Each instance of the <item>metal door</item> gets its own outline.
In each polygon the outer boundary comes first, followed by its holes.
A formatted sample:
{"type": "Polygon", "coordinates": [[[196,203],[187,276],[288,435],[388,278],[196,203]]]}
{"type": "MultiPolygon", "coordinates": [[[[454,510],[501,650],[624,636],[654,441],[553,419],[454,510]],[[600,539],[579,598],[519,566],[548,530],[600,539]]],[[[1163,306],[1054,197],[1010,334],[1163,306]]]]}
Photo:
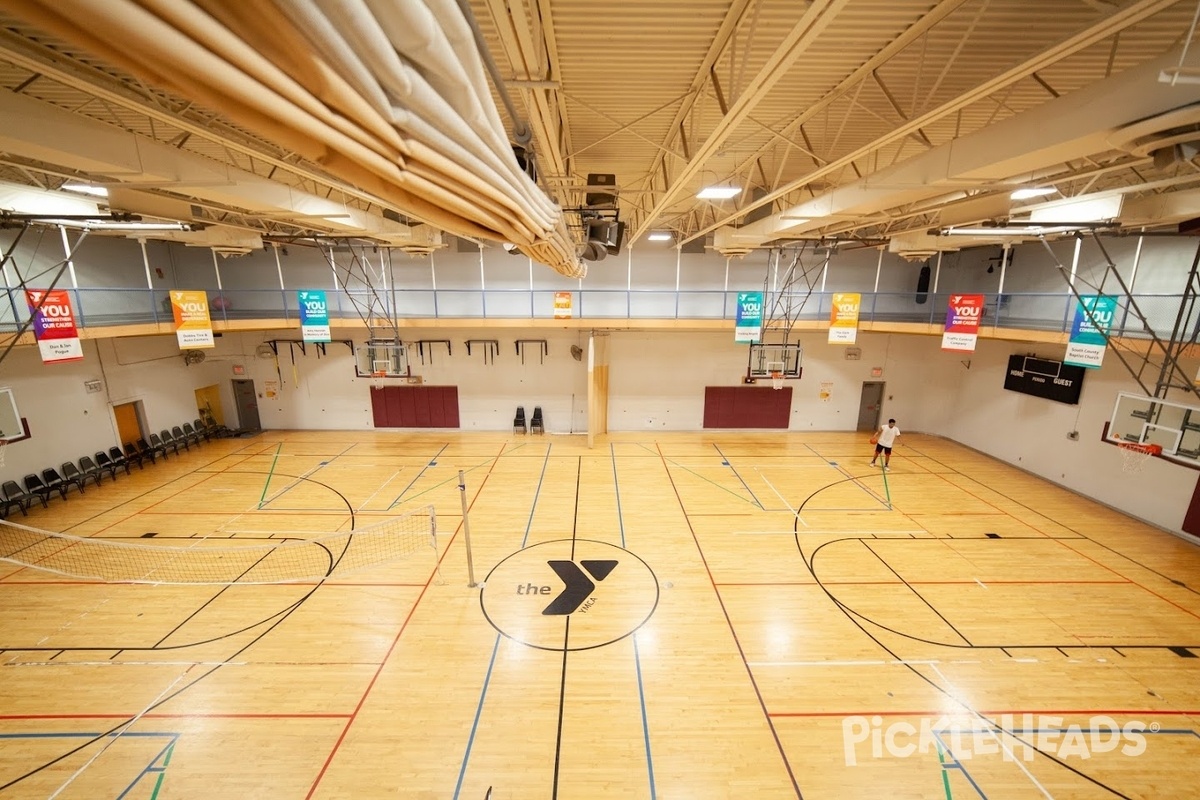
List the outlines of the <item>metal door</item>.
{"type": "Polygon", "coordinates": [[[232,380],[235,402],[239,423],[239,430],[259,430],[261,426],[258,411],[257,399],[253,380],[247,379],[232,380]]]}
{"type": "Polygon", "coordinates": [[[857,430],[873,432],[879,429],[880,422],[882,398],[885,384],[881,382],[863,382],[857,426],[857,430]]]}

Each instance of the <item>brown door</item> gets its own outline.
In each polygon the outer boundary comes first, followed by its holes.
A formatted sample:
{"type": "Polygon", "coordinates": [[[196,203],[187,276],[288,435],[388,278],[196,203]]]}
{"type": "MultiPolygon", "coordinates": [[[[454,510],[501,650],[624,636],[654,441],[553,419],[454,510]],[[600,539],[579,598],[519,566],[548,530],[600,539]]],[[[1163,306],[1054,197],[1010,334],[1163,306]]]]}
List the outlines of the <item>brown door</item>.
{"type": "Polygon", "coordinates": [[[138,407],[141,401],[137,401],[113,406],[119,439],[123,443],[133,443],[144,436],[139,418],[138,407]]]}

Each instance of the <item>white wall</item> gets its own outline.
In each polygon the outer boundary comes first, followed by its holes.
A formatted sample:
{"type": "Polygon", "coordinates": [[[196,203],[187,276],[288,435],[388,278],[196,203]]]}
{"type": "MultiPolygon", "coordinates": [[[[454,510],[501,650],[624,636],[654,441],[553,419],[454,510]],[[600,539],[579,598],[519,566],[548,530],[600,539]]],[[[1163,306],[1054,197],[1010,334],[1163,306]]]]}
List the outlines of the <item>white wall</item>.
{"type": "MultiPolygon", "coordinates": [[[[1153,459],[1142,474],[1124,475],[1118,450],[1098,440],[1118,392],[1137,389],[1111,352],[1102,371],[1087,374],[1079,407],[1003,390],[1008,355],[1020,352],[1060,359],[1063,346],[983,340],[970,358],[941,351],[939,336],[859,333],[860,360],[845,360],[846,347],[825,344],[824,331],[800,335],[804,349],[803,380],[795,381],[790,430],[855,430],[863,381],[883,380],[886,384],[882,418],[896,417],[902,430],[946,436],[1176,532],[1198,477],[1195,471],[1153,459]],[[823,382],[831,382],[830,399],[819,398],[823,382]],[[1073,430],[1081,431],[1078,442],[1066,437],[1073,430]]],[[[8,445],[3,478],[15,478],[117,444],[112,405],[141,400],[152,431],[196,418],[194,389],[220,384],[227,424],[236,425],[231,388],[235,363],[255,382],[262,425],[268,429],[372,430],[370,387],[394,381],[355,377],[351,350],[335,341],[321,357],[312,345],[292,363],[286,346],[280,347],[280,363],[254,355],[264,333],[222,335],[201,365],[185,365],[173,336],[84,341],[84,362],[43,366],[34,347],[17,347],[3,363],[0,385],[13,387],[22,415],[28,418],[34,438],[8,445]],[[104,392],[86,394],[84,381],[102,380],[104,392]],[[264,397],[270,381],[278,387],[276,398],[264,397]]],[[[405,339],[451,339],[452,356],[440,345],[427,346],[423,363],[414,346],[409,356],[413,372],[431,384],[458,385],[462,430],[509,431],[516,407],[543,407],[547,433],[586,432],[586,361],[572,358],[571,345],[587,350],[587,331],[541,329],[406,330],[405,339]],[[468,357],[464,343],[467,338],[500,340],[495,363],[486,363],[479,346],[468,357]],[[515,351],[515,339],[546,339],[550,354],[542,358],[531,344],[522,363],[515,351]]],[[[746,368],[747,349],[733,342],[732,332],[617,332],[611,332],[609,425],[611,431],[687,431],[702,427],[704,386],[739,384],[746,368]]],[[[335,329],[334,338],[351,335],[354,331],[335,329]]]]}

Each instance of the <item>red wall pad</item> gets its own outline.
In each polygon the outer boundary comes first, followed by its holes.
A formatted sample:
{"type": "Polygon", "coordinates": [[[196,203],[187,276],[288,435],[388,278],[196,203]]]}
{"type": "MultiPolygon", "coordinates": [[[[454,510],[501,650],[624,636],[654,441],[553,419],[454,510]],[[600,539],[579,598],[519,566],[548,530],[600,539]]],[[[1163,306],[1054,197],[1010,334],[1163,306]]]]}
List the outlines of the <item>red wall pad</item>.
{"type": "Polygon", "coordinates": [[[457,386],[442,386],[423,385],[419,386],[371,387],[371,401],[375,428],[394,427],[417,428],[460,428],[458,394],[457,386]]]}
{"type": "Polygon", "coordinates": [[[739,386],[711,386],[705,388],[705,399],[703,427],[707,429],[723,428],[746,429],[753,428],[788,429],[792,402],[792,386],[786,386],[779,390],[769,387],[739,386]]]}

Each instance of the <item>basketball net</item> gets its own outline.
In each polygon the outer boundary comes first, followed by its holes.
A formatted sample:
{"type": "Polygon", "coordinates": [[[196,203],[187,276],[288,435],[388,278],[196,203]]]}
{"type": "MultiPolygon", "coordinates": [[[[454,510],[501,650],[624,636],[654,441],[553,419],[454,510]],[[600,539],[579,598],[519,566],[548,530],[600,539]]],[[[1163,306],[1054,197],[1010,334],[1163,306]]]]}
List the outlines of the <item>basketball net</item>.
{"type": "Polygon", "coordinates": [[[1123,459],[1123,472],[1128,473],[1141,472],[1151,456],[1161,454],[1161,446],[1154,444],[1147,444],[1131,442],[1119,442],[1118,446],[1121,451],[1123,459]]]}
{"type": "Polygon", "coordinates": [[[780,362],[772,362],[767,365],[772,385],[775,390],[782,390],[784,383],[783,368],[784,364],[780,362]]]}
{"type": "Polygon", "coordinates": [[[3,468],[5,465],[5,448],[8,443],[8,439],[0,439],[0,468],[3,468]]]}

